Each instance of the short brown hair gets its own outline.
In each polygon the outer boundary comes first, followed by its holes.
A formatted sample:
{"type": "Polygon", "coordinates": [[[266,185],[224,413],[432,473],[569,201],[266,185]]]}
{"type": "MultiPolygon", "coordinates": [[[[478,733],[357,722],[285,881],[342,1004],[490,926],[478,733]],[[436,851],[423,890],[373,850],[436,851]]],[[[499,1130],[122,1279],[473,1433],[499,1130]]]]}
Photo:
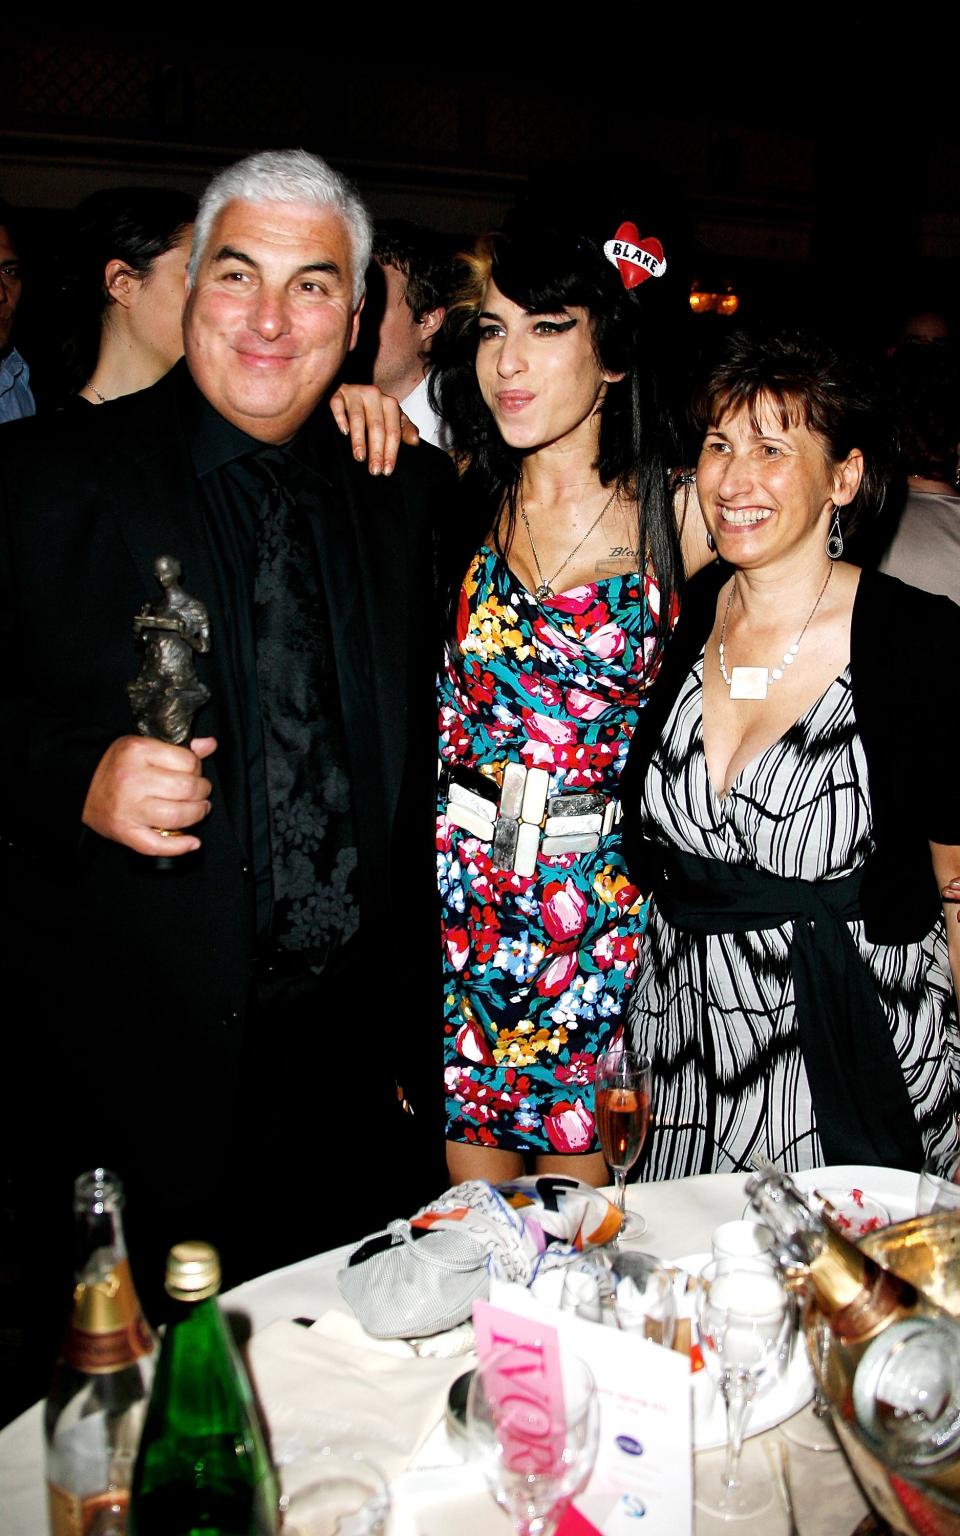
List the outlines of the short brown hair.
{"type": "Polygon", "coordinates": [[[692,417],[701,434],[719,425],[727,416],[747,410],[755,430],[759,430],[757,419],[762,405],[770,405],[778,415],[782,426],[804,426],[819,439],[828,458],[835,463],[843,462],[852,450],[860,449],[864,462],[863,478],[854,500],[839,512],[846,530],[864,518],[875,516],[882,508],[888,487],[893,455],[892,432],[884,426],[878,393],[867,370],[859,361],[841,355],[834,347],[816,335],[796,331],[755,334],[740,330],[728,337],[719,356],[709,368],[692,402],[692,417]]]}

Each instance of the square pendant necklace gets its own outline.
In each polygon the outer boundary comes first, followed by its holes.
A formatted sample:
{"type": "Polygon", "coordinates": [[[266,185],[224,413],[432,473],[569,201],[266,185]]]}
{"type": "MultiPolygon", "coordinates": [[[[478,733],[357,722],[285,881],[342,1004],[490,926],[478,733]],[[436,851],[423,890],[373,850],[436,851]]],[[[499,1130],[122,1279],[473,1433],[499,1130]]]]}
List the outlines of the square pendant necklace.
{"type": "Polygon", "coordinates": [[[781,680],[785,669],[794,663],[804,636],[823,598],[834,567],[831,563],[817,599],[797,639],[784,654],[779,665],[769,670],[765,667],[734,667],[729,675],[725,663],[725,633],[729,614],[736,586],[733,581],[724,613],[719,642],[719,661],[722,677],[729,690],[731,700],[764,700],[767,696],[769,684],[781,680]]]}

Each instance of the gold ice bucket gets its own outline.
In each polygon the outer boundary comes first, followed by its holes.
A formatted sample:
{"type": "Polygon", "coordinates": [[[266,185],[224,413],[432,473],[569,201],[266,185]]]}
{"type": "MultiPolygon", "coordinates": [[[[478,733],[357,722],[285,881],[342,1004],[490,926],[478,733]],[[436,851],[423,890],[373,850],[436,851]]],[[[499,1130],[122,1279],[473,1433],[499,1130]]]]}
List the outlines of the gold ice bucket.
{"type": "MultiPolygon", "coordinates": [[[[960,1536],[960,1455],[954,1465],[956,1485],[948,1493],[911,1473],[904,1473],[881,1460],[867,1444],[850,1409],[852,1383],[846,1377],[836,1350],[831,1354],[829,1330],[817,1328],[821,1317],[814,1301],[808,1307],[805,1321],[812,1368],[829,1402],[835,1430],[869,1501],[893,1531],[909,1536],[960,1536]]],[[[914,1285],[949,1312],[960,1319],[960,1214],[951,1212],[917,1217],[867,1235],[860,1244],[870,1255],[914,1285]]]]}

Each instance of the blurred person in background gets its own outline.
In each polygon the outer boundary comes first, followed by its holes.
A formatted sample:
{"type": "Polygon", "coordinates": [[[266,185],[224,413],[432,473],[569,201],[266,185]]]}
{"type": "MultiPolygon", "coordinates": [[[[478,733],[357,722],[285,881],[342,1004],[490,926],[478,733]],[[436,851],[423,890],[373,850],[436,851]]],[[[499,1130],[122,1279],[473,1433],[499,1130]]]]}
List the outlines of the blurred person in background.
{"type": "Polygon", "coordinates": [[[69,393],[79,400],[95,406],[148,387],[162,377],[183,354],[182,323],[186,270],[197,204],[190,196],[170,189],[124,188],[98,191],[83,201],[73,215],[60,296],[65,309],[63,345],[69,393]]]}
{"type": "Polygon", "coordinates": [[[375,225],[373,255],[383,285],[378,303],[372,273],[368,274],[370,318],[362,317],[358,352],[375,350],[369,376],[382,392],[397,399],[405,415],[415,424],[423,440],[444,449],[450,448],[450,433],[429,399],[428,390],[432,345],[443,324],[452,276],[452,262],[440,236],[407,220],[380,221],[375,225]],[[376,326],[376,339],[364,336],[365,323],[368,330],[376,326]]]}
{"type": "Polygon", "coordinates": [[[899,471],[906,484],[906,497],[899,519],[880,561],[880,569],[926,591],[944,594],[960,604],[960,497],[957,486],[960,445],[960,362],[952,347],[914,346],[901,349],[887,365],[887,381],[894,422],[900,435],[899,471]]]}
{"type": "Polygon", "coordinates": [[[937,295],[914,293],[910,302],[902,306],[894,338],[887,347],[886,354],[890,358],[902,351],[922,347],[942,347],[951,344],[955,329],[946,306],[941,303],[937,295]]]}
{"type": "Polygon", "coordinates": [[[0,200],[0,424],[35,415],[35,403],[30,387],[28,365],[13,344],[13,334],[17,311],[22,293],[21,265],[15,215],[10,206],[0,200]]]}

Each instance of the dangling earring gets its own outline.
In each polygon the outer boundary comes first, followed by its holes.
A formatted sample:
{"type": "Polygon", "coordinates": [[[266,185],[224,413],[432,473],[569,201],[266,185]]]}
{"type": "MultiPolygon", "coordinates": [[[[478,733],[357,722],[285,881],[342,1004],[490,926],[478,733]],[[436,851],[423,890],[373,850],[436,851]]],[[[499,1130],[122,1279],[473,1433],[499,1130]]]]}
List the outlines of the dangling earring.
{"type": "Polygon", "coordinates": [[[714,539],[711,533],[707,530],[706,537],[706,543],[709,550],[713,552],[716,548],[714,539]]]}
{"type": "Polygon", "coordinates": [[[831,560],[836,561],[842,557],[844,550],[844,542],[839,517],[839,508],[834,504],[833,513],[833,519],[825,546],[826,553],[831,560]]]}

